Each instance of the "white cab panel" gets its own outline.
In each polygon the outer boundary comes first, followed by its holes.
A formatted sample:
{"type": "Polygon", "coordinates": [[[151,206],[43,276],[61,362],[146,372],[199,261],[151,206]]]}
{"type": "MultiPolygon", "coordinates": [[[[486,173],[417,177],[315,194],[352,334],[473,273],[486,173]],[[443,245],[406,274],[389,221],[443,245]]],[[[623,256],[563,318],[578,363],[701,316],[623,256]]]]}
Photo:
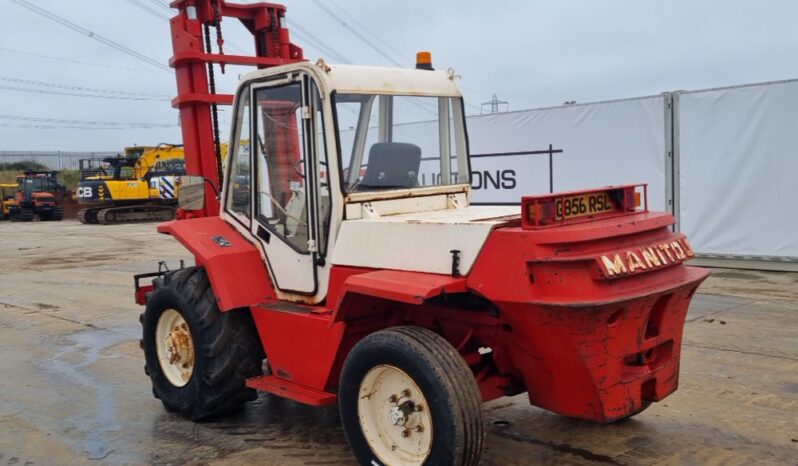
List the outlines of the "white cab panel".
{"type": "Polygon", "coordinates": [[[450,275],[452,264],[451,250],[460,250],[460,272],[464,275],[469,272],[492,229],[520,216],[520,206],[471,206],[463,208],[402,214],[373,218],[361,218],[342,222],[331,260],[334,265],[338,265],[423,272],[450,275]]]}

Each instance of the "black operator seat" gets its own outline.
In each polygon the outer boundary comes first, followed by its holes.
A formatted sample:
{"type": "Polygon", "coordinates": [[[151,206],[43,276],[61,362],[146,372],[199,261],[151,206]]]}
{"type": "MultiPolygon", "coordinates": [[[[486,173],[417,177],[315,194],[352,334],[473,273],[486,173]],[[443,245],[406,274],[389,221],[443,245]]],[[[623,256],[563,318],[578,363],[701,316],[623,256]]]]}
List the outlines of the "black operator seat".
{"type": "Polygon", "coordinates": [[[372,145],[369,152],[369,157],[365,175],[358,187],[364,190],[392,189],[412,188],[418,186],[418,176],[421,160],[421,147],[409,143],[387,142],[372,145]]]}

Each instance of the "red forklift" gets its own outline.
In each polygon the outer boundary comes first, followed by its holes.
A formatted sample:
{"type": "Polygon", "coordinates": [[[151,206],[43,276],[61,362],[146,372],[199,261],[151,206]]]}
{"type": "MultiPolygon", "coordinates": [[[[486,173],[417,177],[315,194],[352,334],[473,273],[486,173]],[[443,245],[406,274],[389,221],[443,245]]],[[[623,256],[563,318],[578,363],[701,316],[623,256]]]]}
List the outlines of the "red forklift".
{"type": "Polygon", "coordinates": [[[454,70],[435,70],[428,54],[420,54],[416,70],[305,62],[302,49],[290,42],[283,6],[265,3],[241,5],[219,0],[174,0],[178,12],[171,22],[178,95],[172,102],[180,111],[188,176],[181,177],[179,219],[158,225],[158,231],[178,239],[196,258],[193,266],[135,276],[135,299],[146,308],[141,315],[146,370],[156,395],[167,410],[197,421],[239,410],[260,391],[314,406],[338,404],[343,428],[360,465],[477,465],[484,444],[483,402],[527,392],[530,404],[570,417],[608,423],[633,416],[677,390],[683,326],[690,301],[708,272],[684,264],[695,255],[684,235],[672,232],[673,215],[648,210],[646,185],[628,185],[523,197],[519,206],[471,206],[470,165],[464,106],[454,70]],[[225,55],[220,30],[223,18],[236,18],[253,34],[256,56],[225,55]],[[214,65],[253,65],[258,69],[242,76],[235,96],[214,93],[214,65]],[[232,104],[233,123],[227,160],[221,163],[216,105],[232,104]],[[434,120],[430,131],[408,131],[408,122],[434,120]],[[211,49],[213,27],[218,51],[211,49]]]}
{"type": "Polygon", "coordinates": [[[64,212],[59,200],[59,196],[63,197],[66,188],[57,181],[58,171],[36,171],[30,170],[17,177],[18,187],[13,201],[9,206],[9,216],[12,221],[33,221],[36,216],[42,221],[59,221],[63,219],[64,212]]]}

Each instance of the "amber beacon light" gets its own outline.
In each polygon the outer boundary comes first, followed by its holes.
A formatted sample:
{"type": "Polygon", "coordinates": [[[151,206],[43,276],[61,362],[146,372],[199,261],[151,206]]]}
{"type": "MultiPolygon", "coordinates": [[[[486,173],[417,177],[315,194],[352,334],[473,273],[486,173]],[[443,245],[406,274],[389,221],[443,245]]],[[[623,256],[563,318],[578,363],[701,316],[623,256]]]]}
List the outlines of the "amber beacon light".
{"type": "Polygon", "coordinates": [[[416,53],[416,68],[426,70],[433,70],[432,61],[432,56],[430,52],[426,51],[421,51],[416,53]]]}

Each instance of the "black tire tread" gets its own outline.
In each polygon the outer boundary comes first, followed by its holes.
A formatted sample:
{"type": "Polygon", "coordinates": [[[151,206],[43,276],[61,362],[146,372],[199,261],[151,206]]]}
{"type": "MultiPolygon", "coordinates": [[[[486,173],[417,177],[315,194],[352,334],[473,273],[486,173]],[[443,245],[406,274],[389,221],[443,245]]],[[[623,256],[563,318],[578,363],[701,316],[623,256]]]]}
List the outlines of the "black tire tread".
{"type": "Polygon", "coordinates": [[[440,355],[449,364],[444,369],[444,373],[451,377],[452,384],[460,389],[454,391],[458,398],[458,405],[463,408],[463,419],[467,421],[465,425],[466,446],[465,451],[467,455],[464,459],[463,466],[473,466],[478,464],[484,441],[483,410],[483,405],[480,392],[473,374],[463,358],[451,344],[441,336],[425,328],[410,326],[404,326],[391,329],[415,339],[420,345],[425,346],[430,353],[440,355]],[[476,443],[475,447],[468,448],[471,442],[476,443]]]}
{"type": "MultiPolygon", "coordinates": [[[[260,364],[263,358],[263,353],[250,313],[241,309],[223,313],[219,310],[205,270],[197,267],[188,267],[153,280],[154,288],[153,297],[158,293],[173,293],[181,298],[188,309],[182,309],[181,313],[193,313],[193,322],[198,322],[197,328],[191,328],[195,342],[195,358],[203,358],[202,374],[194,374],[198,387],[194,399],[175,401],[170,399],[155,380],[161,373],[160,367],[146,367],[153,382],[153,392],[156,398],[161,399],[167,410],[179,413],[194,420],[201,420],[219,416],[241,409],[246,402],[257,398],[256,391],[245,386],[246,379],[260,374],[260,364]]],[[[142,315],[142,321],[146,321],[148,316],[142,315]]]]}
{"type": "Polygon", "coordinates": [[[461,415],[463,428],[463,437],[461,442],[457,442],[459,451],[464,455],[460,458],[454,458],[456,466],[476,466],[480,458],[484,440],[483,409],[480,393],[472,372],[456,349],[443,337],[426,328],[410,326],[394,327],[371,334],[355,346],[350,354],[357,357],[358,347],[366,340],[370,341],[364,345],[379,339],[388,347],[393,346],[411,350],[429,366],[435,368],[434,373],[427,375],[436,377],[439,385],[453,398],[449,401],[453,409],[461,415]]]}

